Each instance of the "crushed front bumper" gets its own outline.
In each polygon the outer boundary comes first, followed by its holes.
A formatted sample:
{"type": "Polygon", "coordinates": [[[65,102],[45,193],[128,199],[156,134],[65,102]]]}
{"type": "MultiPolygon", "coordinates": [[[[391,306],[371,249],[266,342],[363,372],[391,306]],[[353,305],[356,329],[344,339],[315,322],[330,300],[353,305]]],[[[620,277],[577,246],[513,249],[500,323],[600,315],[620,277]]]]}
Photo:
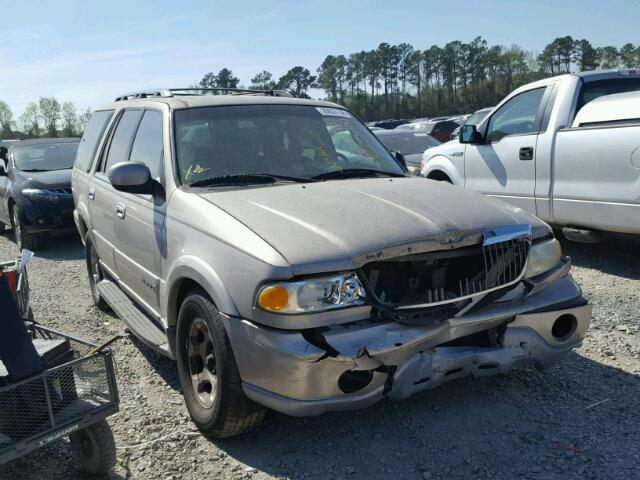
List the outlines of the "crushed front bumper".
{"type": "Polygon", "coordinates": [[[590,323],[591,307],[581,295],[580,289],[570,276],[566,274],[559,279],[555,276],[543,279],[553,287],[544,289],[539,285],[509,293],[502,299],[457,318],[452,318],[429,325],[407,325],[399,323],[367,320],[329,327],[322,331],[307,332],[280,330],[260,326],[246,320],[226,318],[225,323],[243,382],[243,388],[248,397],[268,407],[286,414],[298,416],[318,415],[328,411],[364,408],[387,396],[396,400],[404,399],[419,391],[436,387],[448,381],[470,375],[477,377],[508,373],[514,366],[531,365],[543,368],[555,363],[580,344],[590,323]],[[465,346],[464,342],[451,345],[451,341],[492,329],[501,330],[499,343],[492,346],[465,346]],[[346,372],[354,372],[358,378],[370,378],[348,394],[341,379],[346,372]],[[553,328],[561,316],[567,329],[560,337],[553,328]]]}

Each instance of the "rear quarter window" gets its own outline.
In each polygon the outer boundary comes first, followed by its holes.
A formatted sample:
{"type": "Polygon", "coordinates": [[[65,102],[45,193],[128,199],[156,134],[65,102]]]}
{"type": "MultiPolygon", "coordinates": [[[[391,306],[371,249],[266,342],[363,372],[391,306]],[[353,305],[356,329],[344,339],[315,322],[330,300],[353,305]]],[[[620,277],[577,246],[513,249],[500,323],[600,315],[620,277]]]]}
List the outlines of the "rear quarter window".
{"type": "Polygon", "coordinates": [[[86,172],[90,171],[96,153],[97,147],[103,135],[107,125],[113,114],[113,110],[95,111],[88,124],[78,147],[74,167],[86,172]]]}

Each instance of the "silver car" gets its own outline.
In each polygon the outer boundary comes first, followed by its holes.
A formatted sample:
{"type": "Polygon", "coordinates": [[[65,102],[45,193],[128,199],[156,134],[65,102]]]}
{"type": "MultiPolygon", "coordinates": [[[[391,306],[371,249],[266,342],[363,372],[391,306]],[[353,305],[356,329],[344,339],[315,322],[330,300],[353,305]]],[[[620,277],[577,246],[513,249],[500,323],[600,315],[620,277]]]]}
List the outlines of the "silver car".
{"type": "Polygon", "coordinates": [[[570,265],[548,225],[518,208],[460,188],[409,176],[400,156],[394,158],[364,125],[346,109],[331,103],[291,98],[277,92],[233,91],[226,95],[209,95],[203,90],[160,90],[126,94],[95,112],[80,144],[73,174],[76,225],[84,240],[90,287],[96,306],[113,309],[135,335],[155,349],[176,360],[186,404],[197,427],[211,437],[235,436],[260,424],[268,408],[292,415],[317,415],[329,411],[363,408],[385,397],[398,400],[461,377],[503,374],[518,366],[548,367],[581,343],[589,324],[591,309],[569,272],[570,265]]]}

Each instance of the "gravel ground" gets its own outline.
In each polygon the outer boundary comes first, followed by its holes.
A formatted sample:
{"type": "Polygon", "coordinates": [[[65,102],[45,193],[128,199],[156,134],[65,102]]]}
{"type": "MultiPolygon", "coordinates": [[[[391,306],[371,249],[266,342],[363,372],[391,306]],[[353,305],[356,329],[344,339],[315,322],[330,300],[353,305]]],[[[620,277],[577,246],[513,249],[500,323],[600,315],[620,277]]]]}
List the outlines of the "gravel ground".
{"type": "MultiPolygon", "coordinates": [[[[118,445],[118,466],[110,478],[202,479],[206,478],[243,479],[293,478],[297,479],[356,478],[438,479],[443,478],[640,479],[640,240],[616,239],[597,245],[565,244],[565,250],[574,260],[574,275],[595,307],[593,323],[582,348],[571,354],[563,363],[544,372],[523,369],[501,378],[458,380],[439,389],[417,395],[402,403],[382,402],[364,411],[328,414],[321,417],[298,419],[272,413],[262,429],[246,437],[210,442],[194,431],[179,391],[179,384],[173,364],[134,340],[123,340],[114,346],[122,410],[110,420],[118,445]]],[[[55,239],[34,258],[30,273],[35,318],[46,324],[91,340],[102,341],[124,329],[121,321],[97,310],[91,303],[81,243],[74,239],[55,239]]],[[[79,471],[64,440],[0,468],[0,479],[88,479],[79,471]]],[[[18,253],[7,234],[0,236],[0,259],[10,259],[18,253]]]]}

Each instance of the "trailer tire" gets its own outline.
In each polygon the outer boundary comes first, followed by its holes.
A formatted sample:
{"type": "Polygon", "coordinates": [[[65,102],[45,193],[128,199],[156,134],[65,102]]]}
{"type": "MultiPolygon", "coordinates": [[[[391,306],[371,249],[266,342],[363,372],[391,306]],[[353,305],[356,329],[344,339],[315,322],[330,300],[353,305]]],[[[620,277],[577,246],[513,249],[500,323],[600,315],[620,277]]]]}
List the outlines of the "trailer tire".
{"type": "Polygon", "coordinates": [[[84,470],[94,475],[106,475],[116,465],[116,449],[115,442],[112,431],[104,419],[94,424],[70,435],[70,443],[72,452],[79,463],[84,470]]]}

